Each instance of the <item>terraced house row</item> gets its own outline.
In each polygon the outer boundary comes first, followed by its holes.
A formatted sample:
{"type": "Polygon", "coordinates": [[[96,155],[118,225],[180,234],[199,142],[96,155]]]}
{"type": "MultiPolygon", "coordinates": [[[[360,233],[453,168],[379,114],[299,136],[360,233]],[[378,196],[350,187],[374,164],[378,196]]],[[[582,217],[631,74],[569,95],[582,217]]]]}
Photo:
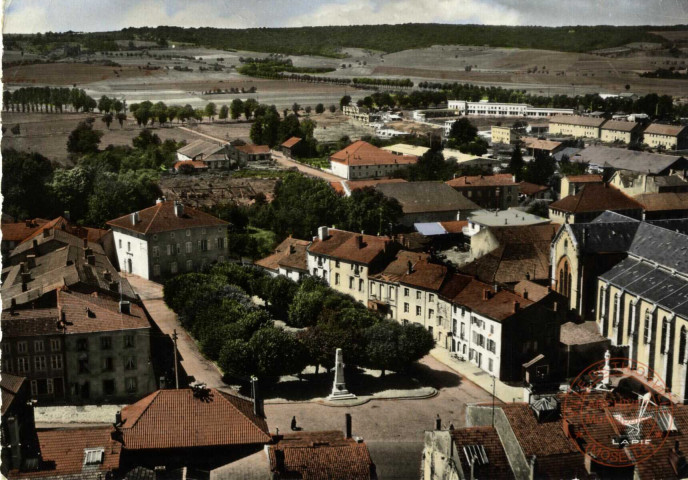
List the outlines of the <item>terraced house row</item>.
{"type": "MultiPolygon", "coordinates": [[[[445,266],[433,263],[427,254],[401,250],[390,238],[361,234],[320,226],[317,236],[306,246],[299,240],[287,238],[274,254],[255,263],[275,275],[281,274],[296,280],[306,274],[323,279],[331,288],[348,295],[388,318],[404,323],[418,324],[432,332],[437,344],[503,380],[520,380],[522,364],[543,353],[548,364],[554,366],[558,353],[559,327],[565,313],[561,296],[551,291],[534,295],[543,289],[528,281],[521,282],[514,293],[480,281],[471,276],[452,273],[445,266]]],[[[542,375],[549,375],[549,367],[544,364],[542,375]]]]}
{"type": "Polygon", "coordinates": [[[594,117],[571,115],[558,115],[551,118],[549,122],[549,133],[553,135],[566,135],[575,137],[600,139],[605,142],[613,143],[615,142],[627,144],[640,140],[652,148],[660,148],[668,150],[680,150],[688,147],[688,127],[679,125],[651,124],[645,128],[639,123],[626,121],[610,120],[600,117],[594,117]]]}

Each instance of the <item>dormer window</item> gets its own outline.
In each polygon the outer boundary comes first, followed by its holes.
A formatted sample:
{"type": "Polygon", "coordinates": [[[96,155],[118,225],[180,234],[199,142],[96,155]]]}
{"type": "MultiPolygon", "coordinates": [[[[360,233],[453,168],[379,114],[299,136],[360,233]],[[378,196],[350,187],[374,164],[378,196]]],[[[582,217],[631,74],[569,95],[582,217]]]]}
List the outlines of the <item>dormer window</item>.
{"type": "Polygon", "coordinates": [[[103,463],[104,453],[104,448],[95,448],[91,449],[84,449],[84,466],[96,465],[100,465],[103,463]]]}

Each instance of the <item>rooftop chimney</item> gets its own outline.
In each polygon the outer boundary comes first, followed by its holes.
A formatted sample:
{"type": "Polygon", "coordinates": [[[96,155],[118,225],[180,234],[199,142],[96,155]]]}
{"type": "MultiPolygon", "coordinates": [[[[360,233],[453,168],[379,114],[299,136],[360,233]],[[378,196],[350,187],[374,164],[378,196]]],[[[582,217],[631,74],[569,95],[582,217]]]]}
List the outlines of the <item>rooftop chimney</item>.
{"type": "Polygon", "coordinates": [[[263,408],[263,400],[260,394],[258,380],[254,375],[251,379],[251,384],[253,404],[254,415],[261,417],[265,416],[264,415],[263,408]]]}
{"type": "Polygon", "coordinates": [[[523,291],[523,295],[522,295],[524,299],[528,299],[528,292],[529,291],[525,290],[523,291]]]}
{"type": "Polygon", "coordinates": [[[112,274],[108,270],[104,270],[106,271],[103,271],[103,277],[107,282],[111,282],[112,280],[112,274]]]}
{"type": "Polygon", "coordinates": [[[556,302],[553,302],[553,311],[556,312],[558,311],[558,302],[554,301],[556,302]]]}
{"type": "Polygon", "coordinates": [[[31,254],[26,257],[29,270],[30,269],[32,269],[36,267],[36,255],[31,254]]]}
{"type": "Polygon", "coordinates": [[[21,274],[21,278],[22,284],[26,284],[31,281],[31,273],[29,272],[24,272],[21,274]]]}
{"type": "Polygon", "coordinates": [[[50,236],[50,229],[44,229],[43,232],[43,237],[46,238],[50,236]]]}
{"type": "Polygon", "coordinates": [[[329,230],[327,226],[322,226],[318,228],[318,239],[322,241],[327,239],[329,235],[329,230]]]}
{"type": "Polygon", "coordinates": [[[407,263],[407,274],[409,274],[409,275],[413,273],[413,265],[411,261],[409,260],[407,263]]]}
{"type": "Polygon", "coordinates": [[[91,254],[86,257],[86,259],[88,264],[91,265],[95,265],[96,263],[95,259],[95,255],[91,254]]]}
{"type": "Polygon", "coordinates": [[[120,300],[119,305],[119,312],[122,314],[129,315],[131,310],[130,309],[131,306],[129,301],[120,300]]]}
{"type": "Polygon", "coordinates": [[[93,253],[92,249],[88,248],[85,248],[84,251],[84,256],[86,259],[90,256],[94,254],[93,253]]]}
{"type": "Polygon", "coordinates": [[[34,238],[32,242],[32,246],[34,250],[35,253],[37,253],[38,247],[38,240],[34,238]]]}
{"type": "Polygon", "coordinates": [[[23,262],[20,262],[20,273],[24,273],[28,271],[28,267],[26,262],[25,261],[21,261],[23,262]]]}
{"type": "Polygon", "coordinates": [[[514,301],[513,304],[513,313],[517,313],[518,312],[520,307],[520,303],[518,301],[514,301]]]}
{"type": "Polygon", "coordinates": [[[363,236],[361,235],[357,235],[356,238],[356,244],[359,249],[363,248],[363,236]]]}
{"type": "Polygon", "coordinates": [[[174,210],[175,216],[180,217],[182,217],[184,214],[184,205],[180,202],[175,202],[174,206],[174,210]]]}
{"type": "Polygon", "coordinates": [[[139,213],[138,211],[130,214],[131,221],[134,226],[139,222],[139,213]]]}
{"type": "Polygon", "coordinates": [[[295,252],[295,247],[292,243],[289,247],[289,252],[290,254],[294,254],[295,252]]]}
{"type": "Polygon", "coordinates": [[[16,308],[16,298],[12,298],[11,300],[10,311],[12,313],[14,313],[14,311],[16,308]]]}
{"type": "Polygon", "coordinates": [[[483,300],[485,301],[490,299],[490,290],[488,289],[484,289],[483,292],[483,300]]]}
{"type": "Polygon", "coordinates": [[[435,420],[435,430],[439,431],[440,429],[441,431],[441,419],[438,413],[437,416],[435,420]]]}
{"type": "Polygon", "coordinates": [[[26,220],[25,221],[25,226],[28,227],[32,227],[33,225],[33,224],[32,220],[28,219],[26,220]]]}
{"type": "Polygon", "coordinates": [[[84,238],[83,241],[83,248],[86,249],[88,248],[88,242],[87,238],[84,238]]]}
{"type": "Polygon", "coordinates": [[[345,415],[345,428],[344,430],[345,438],[348,439],[352,438],[352,418],[351,414],[347,413],[345,415]]]}

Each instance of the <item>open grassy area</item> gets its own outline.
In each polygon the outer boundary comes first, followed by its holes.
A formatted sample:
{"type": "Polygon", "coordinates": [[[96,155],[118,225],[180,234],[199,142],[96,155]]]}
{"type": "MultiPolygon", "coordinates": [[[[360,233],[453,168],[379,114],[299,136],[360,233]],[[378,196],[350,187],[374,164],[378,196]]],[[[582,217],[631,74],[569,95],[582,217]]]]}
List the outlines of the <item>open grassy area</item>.
{"type": "Polygon", "coordinates": [[[299,158],[298,161],[318,168],[329,168],[330,164],[328,157],[313,157],[311,158],[299,158]]]}
{"type": "Polygon", "coordinates": [[[250,235],[250,236],[256,240],[258,246],[257,251],[263,256],[270,254],[273,250],[277,243],[277,237],[275,233],[269,230],[266,230],[253,227],[248,227],[247,231],[250,235]]]}

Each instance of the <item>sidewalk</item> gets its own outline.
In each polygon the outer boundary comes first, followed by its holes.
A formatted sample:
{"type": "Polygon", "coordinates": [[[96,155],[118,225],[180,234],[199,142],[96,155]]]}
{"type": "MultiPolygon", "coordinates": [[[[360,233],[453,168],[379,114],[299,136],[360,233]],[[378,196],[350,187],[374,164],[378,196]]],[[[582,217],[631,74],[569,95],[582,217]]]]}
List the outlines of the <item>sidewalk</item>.
{"type": "MultiPolygon", "coordinates": [[[[493,390],[493,379],[491,375],[468,361],[460,361],[452,357],[448,350],[441,348],[435,348],[429,352],[434,358],[456,371],[461,376],[469,380],[491,394],[493,390]]],[[[495,397],[506,403],[517,402],[523,402],[523,388],[519,387],[510,387],[497,379],[494,387],[495,393],[495,397]]]]}

